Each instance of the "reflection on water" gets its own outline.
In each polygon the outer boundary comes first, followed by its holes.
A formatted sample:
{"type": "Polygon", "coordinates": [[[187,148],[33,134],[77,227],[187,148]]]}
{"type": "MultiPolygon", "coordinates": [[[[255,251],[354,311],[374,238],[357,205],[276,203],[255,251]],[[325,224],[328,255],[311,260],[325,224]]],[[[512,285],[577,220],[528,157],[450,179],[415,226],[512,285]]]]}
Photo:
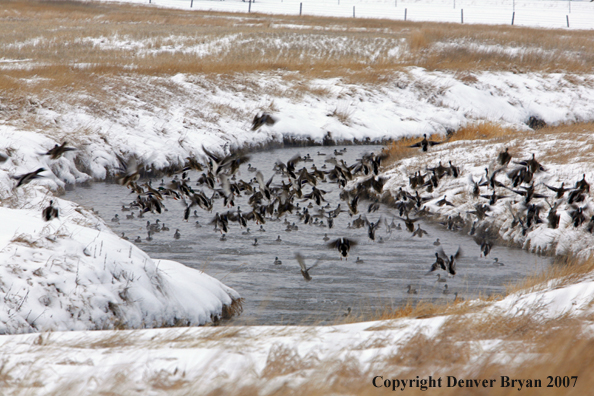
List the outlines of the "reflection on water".
{"type": "MultiPolygon", "coordinates": [[[[431,224],[420,223],[430,234],[422,238],[414,237],[404,230],[388,233],[385,224],[377,231],[375,243],[368,239],[366,228],[347,229],[348,223],[355,219],[343,212],[336,220],[333,228],[301,224],[297,215],[288,215],[286,220],[299,226],[298,231],[288,231],[284,220],[264,223],[262,232],[254,222],[248,223],[250,234],[236,223],[231,224],[226,240],[221,241],[221,233],[210,224],[215,212],[226,212],[221,200],[217,200],[212,214],[197,208],[197,217],[191,216],[189,222],[183,222],[184,203],[170,199],[164,200],[168,211],[161,214],[146,213],[142,219],[127,219],[131,212],[122,212],[120,208],[136,199],[126,188],[116,184],[97,183],[87,188],[79,187],[66,193],[65,198],[96,209],[117,234],[125,233],[132,241],[139,235],[143,240],[137,245],[155,259],[170,259],[204,271],[238,291],[245,298],[243,314],[229,323],[238,324],[302,324],[335,322],[351,307],[354,315],[370,319],[385,309],[420,300],[442,301],[453,300],[455,291],[466,298],[483,294],[502,293],[506,284],[543,270],[550,262],[550,258],[535,256],[521,250],[495,246],[488,258],[481,258],[479,248],[469,236],[452,232],[431,224]],[[443,294],[445,284],[437,281],[436,273],[425,275],[434,259],[436,237],[447,254],[452,254],[461,245],[465,255],[458,261],[456,278],[446,278],[450,294],[443,294]],[[326,248],[325,233],[331,240],[341,237],[351,237],[359,241],[347,260],[341,260],[337,251],[326,248]],[[319,258],[322,262],[310,272],[313,279],[306,283],[294,255],[300,251],[310,266],[319,258]],[[158,219],[171,230],[155,233],[151,242],[146,241],[146,221],[153,223],[158,219]],[[418,290],[417,294],[407,294],[408,284],[418,290]],[[117,212],[121,220],[117,223],[110,221],[117,212]],[[505,266],[492,265],[494,256],[505,266]],[[173,239],[176,229],[180,230],[180,239],[173,239]],[[274,265],[277,256],[282,265],[274,265]],[[256,237],[259,245],[252,246],[256,237]],[[196,220],[203,226],[197,227],[196,220]]],[[[310,154],[319,169],[339,146],[277,149],[253,154],[249,162],[251,166],[262,171],[266,180],[273,174],[272,168],[277,159],[286,161],[296,154],[310,154]]],[[[377,146],[349,146],[342,157],[349,165],[363,153],[381,149],[377,146]]],[[[326,198],[333,210],[339,202],[337,184],[323,183],[318,188],[328,191],[326,198]]],[[[375,222],[381,217],[391,223],[395,213],[383,207],[377,213],[366,214],[370,221],[375,222]]],[[[242,166],[238,178],[246,180],[254,177],[247,164],[242,166]]],[[[246,197],[234,200],[244,213],[250,211],[246,197]]],[[[193,187],[199,175],[194,172],[190,176],[193,187]]],[[[281,182],[281,177],[276,174],[273,184],[281,182]]],[[[362,202],[359,209],[365,211],[368,203],[362,202]]],[[[300,163],[298,167],[311,167],[311,163],[300,163]]],[[[153,188],[162,182],[154,179],[153,188]]],[[[304,193],[310,192],[310,187],[304,187],[304,193]]],[[[299,202],[303,206],[309,202],[299,202]]],[[[205,187],[195,186],[206,191],[205,187]]]]}

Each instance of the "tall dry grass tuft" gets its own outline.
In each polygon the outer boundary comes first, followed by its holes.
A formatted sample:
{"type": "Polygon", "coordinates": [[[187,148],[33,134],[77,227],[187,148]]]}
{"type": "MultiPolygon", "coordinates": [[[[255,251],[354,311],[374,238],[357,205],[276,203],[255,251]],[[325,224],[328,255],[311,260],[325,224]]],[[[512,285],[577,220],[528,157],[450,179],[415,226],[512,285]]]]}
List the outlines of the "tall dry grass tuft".
{"type": "Polygon", "coordinates": [[[222,312],[222,319],[230,319],[235,316],[239,316],[243,311],[243,304],[244,300],[243,298],[239,298],[237,299],[233,299],[231,304],[229,305],[223,305],[222,312]]]}
{"type": "Polygon", "coordinates": [[[461,128],[451,134],[449,141],[464,140],[493,140],[501,138],[510,138],[517,137],[525,133],[513,128],[505,127],[497,123],[491,122],[480,122],[474,124],[468,125],[461,128]]]}
{"type": "Polygon", "coordinates": [[[516,283],[508,285],[505,292],[509,294],[519,292],[530,292],[549,287],[559,288],[571,284],[578,282],[582,280],[594,271],[594,257],[590,257],[584,260],[571,256],[562,256],[557,258],[554,262],[547,270],[535,275],[526,278],[516,283]]]}
{"type": "Polygon", "coordinates": [[[416,29],[411,32],[408,38],[408,45],[410,50],[414,53],[425,50],[429,48],[431,43],[429,38],[427,35],[427,31],[423,29],[416,29]]]}

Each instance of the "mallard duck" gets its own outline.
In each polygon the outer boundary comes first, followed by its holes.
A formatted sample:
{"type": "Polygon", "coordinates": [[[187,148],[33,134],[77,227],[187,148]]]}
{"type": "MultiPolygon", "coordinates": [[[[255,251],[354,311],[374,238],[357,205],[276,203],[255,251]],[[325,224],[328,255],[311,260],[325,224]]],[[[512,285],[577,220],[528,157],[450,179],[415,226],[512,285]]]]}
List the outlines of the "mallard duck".
{"type": "Polygon", "coordinates": [[[275,259],[274,264],[277,265],[281,265],[282,263],[282,261],[277,258],[279,257],[275,257],[275,259]]]}
{"type": "Polygon", "coordinates": [[[351,247],[356,245],[357,243],[356,241],[347,239],[348,238],[339,238],[334,241],[327,244],[327,247],[337,249],[341,256],[341,261],[343,257],[348,259],[348,255],[351,247]]]}
{"type": "Polygon", "coordinates": [[[436,246],[440,246],[441,243],[440,242],[438,237],[434,243],[433,241],[433,245],[436,246]]]}
{"type": "Polygon", "coordinates": [[[119,215],[117,214],[115,214],[115,217],[111,219],[111,222],[119,222],[119,215]]]}
{"type": "Polygon", "coordinates": [[[328,238],[327,233],[325,233],[324,236],[323,240],[325,241],[325,242],[329,240],[329,236],[328,238]]]}
{"type": "Polygon", "coordinates": [[[449,295],[450,291],[448,288],[448,284],[445,284],[444,287],[444,291],[443,289],[442,293],[447,295],[448,293],[449,295]]]}
{"type": "Polygon", "coordinates": [[[255,238],[253,244],[251,245],[255,246],[258,246],[258,240],[259,239],[255,238]]]}
{"type": "Polygon", "coordinates": [[[455,277],[456,273],[456,265],[455,260],[460,257],[461,257],[462,253],[462,251],[461,247],[459,247],[455,254],[448,257],[445,253],[441,247],[439,247],[437,254],[443,259],[446,265],[448,273],[455,277]]]}
{"type": "Polygon", "coordinates": [[[68,142],[65,142],[61,144],[63,145],[54,144],[56,145],[51,149],[42,155],[49,155],[51,159],[55,160],[56,159],[60,158],[65,152],[72,151],[76,150],[76,148],[70,147],[66,147],[67,143],[68,142]]]}
{"type": "Polygon", "coordinates": [[[138,237],[133,241],[136,243],[141,243],[142,241],[141,237],[140,236],[136,236],[138,237]]]}
{"type": "Polygon", "coordinates": [[[417,237],[422,238],[423,236],[424,235],[428,235],[428,232],[422,229],[421,228],[420,224],[419,224],[417,229],[412,233],[412,237],[419,236],[417,237]]]}
{"type": "Polygon", "coordinates": [[[181,236],[180,231],[179,229],[176,229],[176,231],[174,235],[175,240],[176,239],[180,239],[181,236]]]}
{"type": "Polygon", "coordinates": [[[306,266],[304,257],[298,252],[295,255],[295,257],[298,262],[300,266],[302,275],[306,281],[310,281],[312,278],[309,273],[309,271],[317,266],[320,262],[319,258],[311,267],[307,268],[306,266]]]}
{"type": "Polygon", "coordinates": [[[407,287],[407,293],[410,294],[417,294],[417,289],[413,288],[412,285],[409,284],[407,287]]]}
{"type": "Polygon", "coordinates": [[[222,234],[221,238],[220,236],[220,241],[227,241],[227,239],[226,234],[222,234]]]}
{"type": "Polygon", "coordinates": [[[42,212],[42,219],[45,221],[50,221],[55,218],[59,218],[59,212],[57,208],[53,206],[53,200],[50,200],[50,202],[49,206],[45,208],[42,212]]]}
{"type": "Polygon", "coordinates": [[[356,261],[354,262],[358,264],[363,264],[364,262],[365,261],[359,258],[361,257],[357,257],[356,261]]]}
{"type": "Polygon", "coordinates": [[[135,219],[134,213],[133,212],[131,213],[126,215],[126,219],[131,220],[135,219]]]}
{"type": "Polygon", "coordinates": [[[508,165],[512,157],[510,153],[509,155],[508,149],[506,146],[505,151],[500,152],[498,155],[497,161],[498,161],[500,165],[504,166],[508,165]]]}
{"type": "Polygon", "coordinates": [[[124,231],[123,233],[122,231],[121,237],[122,239],[127,241],[128,240],[130,239],[126,236],[125,235],[124,231]]]}
{"type": "Polygon", "coordinates": [[[424,275],[427,275],[439,269],[447,270],[447,268],[445,264],[445,261],[440,257],[439,253],[435,253],[436,260],[431,266],[430,270],[424,275]]]}
{"type": "Polygon", "coordinates": [[[275,241],[276,242],[282,242],[282,240],[279,234],[277,238],[275,241]]]}
{"type": "Polygon", "coordinates": [[[442,143],[444,142],[439,142],[431,141],[427,140],[427,135],[423,133],[423,140],[419,142],[409,146],[409,147],[414,148],[421,148],[423,152],[427,152],[428,151],[428,147],[431,146],[437,145],[442,143]]]}

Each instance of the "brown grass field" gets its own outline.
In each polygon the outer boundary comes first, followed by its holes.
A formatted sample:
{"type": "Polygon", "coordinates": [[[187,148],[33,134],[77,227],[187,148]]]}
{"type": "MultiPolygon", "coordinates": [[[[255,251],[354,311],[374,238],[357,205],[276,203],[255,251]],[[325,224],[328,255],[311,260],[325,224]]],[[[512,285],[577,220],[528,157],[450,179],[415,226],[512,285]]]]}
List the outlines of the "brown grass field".
{"type": "Polygon", "coordinates": [[[179,73],[194,73],[210,75],[214,78],[252,72],[283,72],[287,78],[295,78],[290,72],[299,72],[299,78],[338,77],[357,83],[380,84],[387,81],[390,73],[408,66],[419,66],[432,70],[454,71],[462,81],[473,81],[472,72],[489,71],[591,73],[594,66],[594,37],[590,32],[543,30],[516,27],[404,22],[400,21],[261,15],[256,14],[240,15],[172,10],[144,6],[105,4],[89,2],[4,0],[0,12],[0,48],[5,61],[0,74],[0,90],[4,97],[20,98],[27,94],[35,94],[42,98],[52,92],[66,94],[76,91],[98,93],[106,83],[112,83],[122,75],[170,76],[179,73]],[[396,58],[387,55],[390,49],[401,46],[400,39],[406,39],[404,55],[396,58]],[[506,48],[525,48],[513,56],[506,48]],[[290,25],[300,25],[303,29],[296,29],[290,25]]]}

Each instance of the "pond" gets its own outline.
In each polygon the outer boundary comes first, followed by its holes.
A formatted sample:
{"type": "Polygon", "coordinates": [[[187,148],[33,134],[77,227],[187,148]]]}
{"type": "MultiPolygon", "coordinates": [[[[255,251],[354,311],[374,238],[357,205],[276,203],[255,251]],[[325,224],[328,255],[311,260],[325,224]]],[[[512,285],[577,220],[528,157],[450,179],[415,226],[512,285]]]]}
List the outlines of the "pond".
{"type": "MultiPolygon", "coordinates": [[[[183,220],[185,206],[181,200],[164,199],[166,211],[161,214],[144,213],[144,218],[138,218],[138,210],[134,210],[135,219],[126,219],[133,212],[121,211],[122,205],[129,205],[137,196],[124,186],[110,183],[95,183],[87,187],[78,186],[65,193],[64,198],[96,210],[117,234],[123,233],[133,241],[138,235],[143,240],[136,244],[154,259],[170,259],[203,271],[238,291],[245,300],[243,314],[231,320],[226,324],[327,324],[342,319],[348,308],[359,318],[372,319],[384,310],[420,300],[437,302],[454,299],[454,292],[467,299],[482,294],[504,293],[505,285],[542,271],[551,263],[551,258],[532,255],[520,249],[495,246],[487,258],[481,257],[479,248],[471,237],[461,232],[452,232],[439,225],[419,222],[428,234],[421,238],[411,236],[397,216],[397,212],[382,205],[379,211],[367,214],[368,202],[360,202],[359,209],[372,223],[381,218],[389,223],[400,223],[403,230],[390,229],[383,223],[372,242],[367,235],[367,227],[349,230],[348,226],[357,216],[351,217],[348,212],[340,214],[334,221],[334,227],[303,224],[296,212],[276,221],[266,221],[262,228],[254,222],[248,222],[249,233],[237,223],[231,223],[225,240],[221,240],[222,234],[210,224],[216,213],[226,212],[222,199],[216,199],[212,214],[194,206],[188,223],[183,220]],[[447,254],[453,254],[460,246],[464,253],[457,263],[457,275],[444,282],[437,282],[437,273],[446,278],[445,270],[426,275],[435,259],[437,237],[447,254]],[[337,250],[328,248],[325,234],[331,241],[344,236],[359,242],[353,247],[347,260],[341,259],[337,250]],[[318,259],[320,264],[310,271],[312,281],[305,281],[295,257],[298,251],[310,266],[318,259]],[[158,220],[170,229],[153,234],[153,241],[147,241],[147,220],[154,224],[158,220]],[[287,221],[298,226],[298,230],[287,231],[287,221]],[[408,285],[417,290],[416,294],[408,294],[408,285]],[[495,256],[504,266],[493,265],[495,256]],[[111,222],[116,213],[120,222],[111,222]],[[180,239],[173,237],[178,228],[180,239]],[[450,294],[443,294],[446,284],[450,294]],[[274,264],[277,257],[283,264],[274,264]]],[[[285,162],[296,154],[309,154],[313,162],[298,163],[297,170],[303,166],[332,169],[333,165],[325,162],[337,152],[346,150],[340,158],[350,165],[364,153],[381,150],[381,146],[363,146],[290,148],[276,149],[250,154],[249,167],[259,169],[267,181],[274,173],[273,168],[277,159],[285,162]]],[[[338,184],[325,182],[317,187],[328,192],[324,197],[332,210],[340,203],[338,184]]],[[[189,171],[190,185],[195,189],[204,190],[208,197],[213,193],[204,186],[195,186],[200,173],[189,171]]],[[[256,174],[243,164],[236,179],[250,180],[256,174]]],[[[235,199],[235,209],[240,206],[244,214],[251,210],[244,195],[235,199]]],[[[281,184],[282,175],[275,175],[271,185],[281,184]]],[[[162,183],[159,178],[151,183],[156,188],[162,183]]],[[[297,200],[302,208],[310,203],[297,200]]],[[[304,193],[310,192],[310,187],[304,187],[304,193]]],[[[311,213],[318,207],[314,204],[311,213]]]]}

